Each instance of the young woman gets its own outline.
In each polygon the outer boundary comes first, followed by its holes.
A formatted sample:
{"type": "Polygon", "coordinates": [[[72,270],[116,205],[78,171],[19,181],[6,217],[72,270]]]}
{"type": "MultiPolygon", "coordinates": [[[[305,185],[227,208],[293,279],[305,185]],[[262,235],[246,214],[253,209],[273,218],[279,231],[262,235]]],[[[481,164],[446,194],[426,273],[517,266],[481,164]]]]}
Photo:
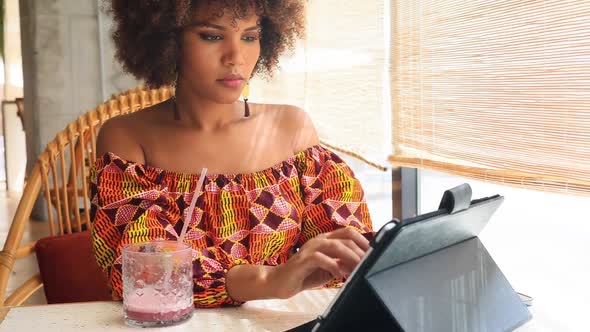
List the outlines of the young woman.
{"type": "Polygon", "coordinates": [[[319,145],[317,133],[305,112],[293,106],[248,103],[238,100],[254,74],[269,76],[276,69],[280,55],[291,49],[304,32],[304,0],[183,0],[113,0],[108,2],[115,24],[113,33],[118,59],[126,70],[153,87],[175,85],[175,96],[165,102],[135,113],[114,118],[102,126],[97,143],[97,161],[92,174],[92,209],[94,250],[98,263],[108,274],[114,298],[122,298],[121,247],[127,243],[158,239],[176,240],[185,222],[189,222],[186,240],[195,251],[194,272],[194,300],[197,307],[235,305],[250,300],[272,298],[288,298],[303,290],[324,285],[338,285],[357,265],[368,248],[367,238],[372,234],[370,218],[361,185],[349,167],[333,152],[319,145]],[[193,215],[185,215],[196,189],[200,192],[193,215]],[[209,170],[202,188],[196,188],[200,170],[205,166],[209,170]]]}

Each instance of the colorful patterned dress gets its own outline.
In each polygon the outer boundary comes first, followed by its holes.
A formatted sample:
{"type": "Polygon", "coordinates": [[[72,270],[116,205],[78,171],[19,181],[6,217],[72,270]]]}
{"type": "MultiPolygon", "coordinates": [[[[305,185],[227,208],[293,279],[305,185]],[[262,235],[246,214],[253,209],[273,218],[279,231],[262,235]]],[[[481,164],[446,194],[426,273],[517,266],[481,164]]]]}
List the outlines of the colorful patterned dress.
{"type": "Polygon", "coordinates": [[[171,172],[154,167],[130,162],[109,153],[98,158],[91,174],[92,206],[92,231],[94,251],[98,264],[107,273],[114,299],[121,299],[122,293],[121,248],[125,244],[156,239],[177,240],[185,220],[190,220],[186,237],[194,251],[194,301],[196,307],[210,307],[241,304],[229,297],[225,285],[225,273],[237,264],[261,264],[275,266],[286,262],[293,250],[318,234],[349,226],[363,234],[372,234],[372,226],[362,188],[352,171],[336,154],[318,145],[309,148],[265,170],[246,174],[207,175],[192,216],[186,216],[198,179],[198,174],[187,174],[171,172]]]}

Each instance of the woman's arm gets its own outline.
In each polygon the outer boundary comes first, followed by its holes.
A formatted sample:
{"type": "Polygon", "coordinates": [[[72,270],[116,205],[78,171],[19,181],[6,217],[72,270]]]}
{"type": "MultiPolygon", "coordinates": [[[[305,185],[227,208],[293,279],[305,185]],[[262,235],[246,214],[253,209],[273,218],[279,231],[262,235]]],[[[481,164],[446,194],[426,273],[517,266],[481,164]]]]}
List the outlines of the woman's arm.
{"type": "Polygon", "coordinates": [[[334,278],[342,278],[350,274],[362,258],[369,247],[369,242],[359,233],[349,228],[344,228],[335,231],[319,235],[309,241],[293,256],[285,264],[277,266],[245,265],[238,265],[229,270],[226,276],[226,286],[229,296],[237,301],[244,302],[252,300],[275,298],[287,299],[306,289],[317,287],[322,285],[334,278]]]}
{"type": "MultiPolygon", "coordinates": [[[[336,278],[342,278],[350,274],[363,257],[369,246],[368,241],[361,233],[371,232],[370,223],[363,194],[359,184],[350,171],[339,158],[332,159],[328,150],[321,153],[307,156],[302,169],[308,179],[317,179],[314,184],[307,183],[303,185],[305,195],[310,190],[320,189],[322,193],[317,202],[309,196],[304,199],[307,206],[303,222],[300,243],[301,249],[289,259],[287,263],[275,267],[251,265],[234,266],[228,273],[226,279],[228,294],[237,301],[245,301],[270,298],[288,298],[305,289],[320,286],[336,278]],[[321,202],[335,201],[359,203],[358,215],[358,219],[347,227],[345,223],[336,220],[328,207],[321,202]],[[339,183],[334,183],[332,179],[341,178],[342,174],[348,184],[343,193],[333,189],[334,185],[342,187],[339,183]]],[[[280,122],[286,126],[282,132],[289,133],[294,153],[305,151],[319,143],[318,136],[309,116],[299,108],[289,106],[280,113],[286,118],[280,122]]]]}

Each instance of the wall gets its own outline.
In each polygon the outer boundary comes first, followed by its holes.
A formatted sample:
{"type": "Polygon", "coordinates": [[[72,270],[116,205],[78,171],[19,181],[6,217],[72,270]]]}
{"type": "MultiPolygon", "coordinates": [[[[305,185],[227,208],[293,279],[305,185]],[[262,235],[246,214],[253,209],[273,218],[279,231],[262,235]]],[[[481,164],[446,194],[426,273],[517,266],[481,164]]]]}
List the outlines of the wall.
{"type": "Polygon", "coordinates": [[[113,61],[113,48],[109,34],[111,21],[101,9],[102,0],[20,0],[21,30],[24,77],[24,92],[27,124],[26,132],[28,164],[27,170],[31,170],[37,157],[60,130],[80,115],[95,107],[112,94],[136,85],[136,81],[121,73],[120,67],[113,61]]]}
{"type": "Polygon", "coordinates": [[[109,33],[111,20],[101,9],[101,0],[20,0],[23,42],[23,55],[25,79],[25,95],[35,126],[27,131],[28,153],[29,157],[35,157],[54,136],[59,131],[78,116],[93,108],[113,94],[136,85],[136,81],[121,73],[121,69],[113,60],[113,48],[109,33]]]}
{"type": "MultiPolygon", "coordinates": [[[[20,33],[19,6],[18,0],[4,0],[5,6],[4,29],[4,100],[13,101],[17,98],[23,96],[23,81],[20,40],[20,33]]],[[[2,129],[4,138],[5,160],[7,188],[10,191],[19,192],[23,189],[25,174],[25,166],[27,161],[26,150],[25,132],[22,126],[20,118],[17,115],[17,107],[13,104],[4,104],[2,118],[3,122],[2,129]]]]}

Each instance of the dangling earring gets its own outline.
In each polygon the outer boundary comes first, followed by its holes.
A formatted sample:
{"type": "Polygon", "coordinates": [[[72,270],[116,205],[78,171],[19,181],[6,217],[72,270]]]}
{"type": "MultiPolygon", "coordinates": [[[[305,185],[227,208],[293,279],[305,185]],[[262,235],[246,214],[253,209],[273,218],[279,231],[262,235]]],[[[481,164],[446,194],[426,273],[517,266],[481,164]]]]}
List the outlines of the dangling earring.
{"type": "Polygon", "coordinates": [[[171,92],[173,93],[171,99],[172,99],[172,103],[174,118],[174,120],[180,120],[180,115],[178,111],[177,104],[176,96],[178,83],[178,69],[177,69],[174,80],[171,84],[171,92]]]}
{"type": "Polygon", "coordinates": [[[242,92],[242,96],[244,99],[245,111],[244,115],[245,117],[249,117],[250,116],[250,112],[249,107],[247,101],[248,103],[249,91],[250,93],[249,81],[244,88],[242,92]]]}

